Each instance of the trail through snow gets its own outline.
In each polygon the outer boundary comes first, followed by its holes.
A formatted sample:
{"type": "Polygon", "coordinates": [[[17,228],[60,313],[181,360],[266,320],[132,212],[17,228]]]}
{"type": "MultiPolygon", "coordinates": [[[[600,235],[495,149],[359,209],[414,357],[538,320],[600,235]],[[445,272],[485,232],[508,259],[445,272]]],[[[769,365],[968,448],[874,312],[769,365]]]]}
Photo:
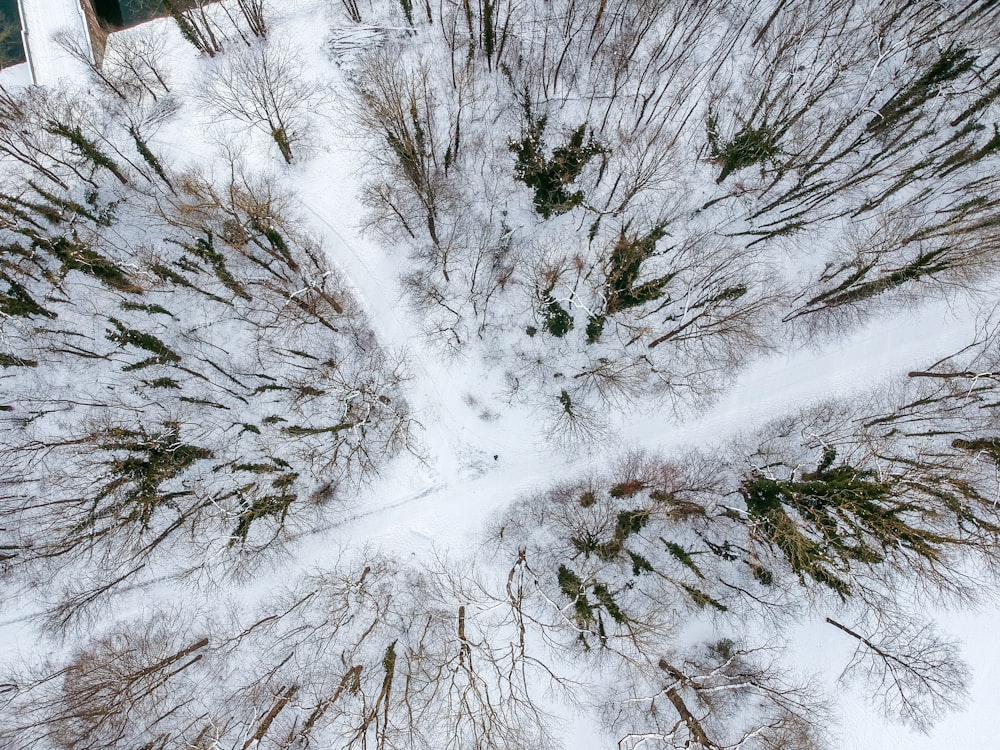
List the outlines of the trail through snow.
{"type": "MultiPolygon", "coordinates": [[[[713,406],[697,416],[676,420],[668,410],[624,417],[613,433],[629,435],[629,442],[595,446],[594,454],[562,455],[545,446],[538,432],[536,414],[508,406],[496,422],[485,423],[473,414],[462,395],[483,389],[474,364],[437,358],[418,337],[419,324],[401,304],[398,270],[384,249],[376,247],[357,231],[361,218],[354,196],[359,188],[347,161],[332,167],[329,161],[298,187],[335,268],[350,282],[384,347],[407,353],[412,378],[407,391],[422,427],[423,463],[387,475],[366,493],[363,512],[304,537],[289,563],[305,572],[331,564],[354,541],[364,541],[399,556],[423,559],[478,550],[484,525],[518,497],[603,465],[622,450],[639,449],[671,455],[695,447],[708,448],[809,403],[868,390],[917,366],[925,366],[975,338],[976,310],[939,301],[912,311],[878,317],[841,339],[768,357],[751,364],[713,406]],[[479,465],[468,454],[468,446],[479,447],[479,465]],[[336,194],[330,194],[331,174],[336,175],[336,194]],[[420,483],[412,484],[413,472],[423,472],[420,483]]],[[[988,714],[984,700],[1000,691],[996,653],[986,652],[976,671],[977,684],[970,712],[947,716],[930,737],[916,736],[876,718],[866,698],[856,690],[845,690],[840,708],[846,718],[837,745],[844,750],[872,750],[877,747],[940,750],[940,737],[961,737],[971,747],[983,738],[983,725],[969,717],[988,714]]],[[[806,624],[791,640],[804,668],[826,672],[831,680],[850,657],[849,644],[832,643],[821,625],[806,624]],[[822,655],[815,647],[824,642],[822,655]]],[[[940,613],[948,628],[967,643],[985,643],[996,613],[940,613]]],[[[580,716],[566,725],[567,745],[588,750],[599,748],[600,730],[580,716]]],[[[330,152],[343,154],[351,149],[345,142],[330,152]]]]}
{"type": "Polygon", "coordinates": [[[713,406],[697,416],[677,420],[668,409],[620,417],[611,434],[628,435],[627,442],[594,445],[591,452],[566,456],[544,443],[539,428],[540,418],[523,407],[501,403],[496,421],[480,420],[466,399],[469,394],[487,401],[503,402],[496,394],[484,393],[483,363],[437,357],[421,338],[419,323],[405,307],[396,263],[357,230],[362,218],[355,196],[361,192],[352,168],[351,143],[339,140],[308,171],[307,179],[295,181],[301,198],[323,240],[328,257],[353,288],[383,346],[406,355],[411,377],[406,389],[416,418],[423,462],[413,468],[424,473],[425,480],[417,486],[397,487],[391,477],[373,487],[370,510],[336,527],[350,538],[377,542],[395,551],[422,554],[437,550],[470,549],[487,519],[521,495],[544,488],[558,477],[571,478],[627,450],[644,450],[669,456],[693,447],[709,447],[807,404],[866,389],[951,353],[974,336],[975,311],[941,301],[889,317],[879,317],[840,340],[828,341],[823,347],[781,353],[751,364],[713,406]]]}

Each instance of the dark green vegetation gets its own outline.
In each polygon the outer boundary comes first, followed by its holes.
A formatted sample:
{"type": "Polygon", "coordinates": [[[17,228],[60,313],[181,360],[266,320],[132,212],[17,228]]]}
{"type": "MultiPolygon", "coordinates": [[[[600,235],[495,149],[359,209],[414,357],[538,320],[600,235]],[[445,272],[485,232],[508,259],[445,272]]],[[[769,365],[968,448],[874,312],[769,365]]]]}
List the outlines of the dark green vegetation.
{"type": "Polygon", "coordinates": [[[921,554],[932,554],[931,541],[904,521],[904,515],[910,508],[893,498],[893,484],[878,480],[873,471],[860,471],[848,465],[833,466],[837,450],[829,448],[814,472],[802,472],[800,479],[779,480],[758,474],[748,477],[741,489],[751,519],[760,524],[756,528],[763,537],[784,555],[792,569],[800,576],[808,576],[845,596],[851,593],[848,586],[835,571],[849,569],[852,562],[874,564],[883,561],[887,547],[906,545],[921,554]]]}
{"type": "Polygon", "coordinates": [[[645,236],[628,238],[624,229],[613,248],[606,273],[607,281],[607,296],[603,311],[589,317],[586,333],[588,344],[599,341],[607,317],[627,309],[644,305],[661,297],[666,286],[677,273],[673,272],[644,282],[638,282],[642,264],[653,256],[656,250],[656,244],[666,235],[665,226],[657,226],[645,236]]]}
{"type": "Polygon", "coordinates": [[[781,152],[778,144],[779,136],[772,128],[765,124],[755,127],[747,126],[733,135],[729,141],[722,142],[718,133],[718,119],[710,115],[708,119],[708,129],[707,133],[712,157],[721,164],[722,170],[716,182],[721,183],[734,172],[756,165],[766,165],[775,161],[781,152]]]}
{"type": "Polygon", "coordinates": [[[594,140],[593,133],[588,138],[586,122],[573,129],[565,144],[555,147],[550,156],[546,156],[546,146],[542,139],[548,119],[544,115],[533,117],[531,106],[525,105],[527,129],[522,135],[521,140],[510,144],[510,149],[517,158],[513,176],[535,192],[533,200],[536,211],[545,219],[565,213],[581,205],[584,200],[584,192],[578,189],[571,191],[569,186],[579,177],[584,168],[594,157],[603,153],[606,149],[594,140]]]}

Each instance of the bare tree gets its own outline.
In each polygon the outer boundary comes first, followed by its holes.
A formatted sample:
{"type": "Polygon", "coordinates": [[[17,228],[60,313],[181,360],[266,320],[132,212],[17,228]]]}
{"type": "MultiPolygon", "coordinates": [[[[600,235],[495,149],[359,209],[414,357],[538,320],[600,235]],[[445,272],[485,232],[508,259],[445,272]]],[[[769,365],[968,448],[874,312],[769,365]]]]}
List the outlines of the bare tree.
{"type": "Polygon", "coordinates": [[[698,748],[702,750],[766,750],[789,747],[813,750],[824,747],[828,709],[810,682],[794,683],[771,649],[742,646],[729,638],[701,645],[701,649],[676,663],[669,657],[658,658],[655,667],[627,687],[624,693],[612,694],[603,712],[618,734],[618,748],[632,750],[651,745],[668,748],[698,748]]]}
{"type": "Polygon", "coordinates": [[[369,193],[370,197],[386,199],[389,210],[397,214],[409,233],[428,237],[438,251],[435,263],[447,281],[449,270],[445,227],[441,226],[447,187],[445,151],[450,149],[450,137],[441,129],[439,107],[432,89],[431,70],[424,64],[412,73],[400,67],[397,48],[387,46],[366,57],[357,93],[357,112],[360,122],[373,132],[380,134],[392,150],[383,156],[396,178],[393,183],[405,187],[404,205],[396,205],[387,191],[369,193]]]}
{"type": "Polygon", "coordinates": [[[932,624],[905,614],[886,623],[873,635],[866,635],[829,617],[825,621],[855,640],[857,647],[851,660],[841,675],[841,679],[859,678],[865,682],[873,699],[887,717],[900,721],[925,734],[944,712],[958,710],[968,695],[968,666],[961,660],[957,643],[941,638],[932,624]]]}
{"type": "Polygon", "coordinates": [[[1000,246],[1000,236],[992,219],[1000,203],[979,197],[992,191],[993,179],[981,178],[950,192],[945,201],[935,194],[936,210],[932,211],[921,202],[915,201],[901,207],[874,213],[868,222],[846,231],[842,243],[817,277],[795,302],[796,307],[784,319],[788,321],[808,316],[817,318],[812,329],[865,318],[884,301],[904,302],[919,290],[924,294],[935,288],[947,293],[949,289],[972,290],[977,282],[996,270],[995,249],[1000,246]]]}
{"type": "Polygon", "coordinates": [[[144,735],[155,743],[163,743],[175,734],[194,736],[200,728],[199,718],[192,704],[197,700],[197,683],[204,678],[203,658],[211,652],[210,641],[203,632],[187,632],[176,612],[158,611],[154,617],[125,623],[89,641],[72,655],[66,664],[53,673],[19,675],[6,705],[0,739],[6,748],[25,748],[49,745],[84,750],[110,748],[144,735]]]}
{"type": "Polygon", "coordinates": [[[276,143],[283,158],[288,164],[293,161],[294,151],[305,142],[312,110],[323,99],[318,84],[302,76],[302,67],[291,46],[281,41],[272,40],[268,42],[257,42],[246,48],[234,49],[215,69],[205,83],[201,98],[205,105],[222,117],[244,122],[267,133],[276,143]]]}
{"type": "MultiPolygon", "coordinates": [[[[267,35],[268,27],[265,10],[266,6],[265,0],[236,0],[237,6],[252,35],[264,39],[267,35]]],[[[238,26],[234,20],[234,25],[238,26]]],[[[226,9],[227,14],[230,12],[226,9]]]]}
{"type": "Polygon", "coordinates": [[[376,747],[517,749],[552,745],[551,718],[535,699],[536,685],[560,686],[561,681],[533,654],[529,637],[519,629],[502,583],[485,586],[472,575],[456,576],[450,565],[423,571],[380,556],[340,559],[334,568],[299,581],[255,611],[233,611],[233,617],[202,624],[157,611],[140,621],[118,623],[107,633],[90,639],[65,667],[16,677],[0,728],[0,740],[5,747],[24,748],[46,741],[74,750],[206,741],[248,748],[255,743],[334,745],[350,749],[376,747]],[[212,690],[197,690],[211,680],[212,690]]]}
{"type": "Polygon", "coordinates": [[[212,0],[163,0],[163,6],[175,21],[182,35],[186,39],[201,53],[213,57],[223,50],[222,38],[221,33],[205,8],[211,4],[212,0]]]}
{"type": "Polygon", "coordinates": [[[358,0],[342,0],[343,6],[349,17],[354,23],[362,23],[362,18],[358,2],[358,0]]]}
{"type": "Polygon", "coordinates": [[[89,47],[84,40],[66,30],[59,32],[55,37],[64,50],[88,69],[93,79],[111,94],[124,102],[138,102],[150,96],[154,101],[170,91],[163,65],[165,38],[161,33],[140,29],[134,29],[110,36],[100,64],[92,59],[89,47]]]}
{"type": "Polygon", "coordinates": [[[81,155],[72,153],[70,143],[53,131],[52,125],[53,119],[64,119],[66,113],[57,96],[45,90],[33,88],[17,92],[0,87],[0,156],[19,170],[24,169],[64,189],[68,189],[71,182],[80,180],[96,188],[96,184],[89,175],[85,160],[81,155]]]}
{"type": "Polygon", "coordinates": [[[106,75],[115,77],[140,90],[155,99],[170,92],[169,80],[164,61],[166,38],[162,32],[152,28],[139,27],[109,37],[103,60],[103,69],[106,75]]]}
{"type": "Polygon", "coordinates": [[[602,441],[608,439],[608,432],[600,411],[596,409],[583,398],[575,398],[576,390],[561,389],[554,399],[550,397],[537,410],[543,421],[543,431],[547,438],[567,454],[574,454],[582,450],[594,450],[602,441]]]}

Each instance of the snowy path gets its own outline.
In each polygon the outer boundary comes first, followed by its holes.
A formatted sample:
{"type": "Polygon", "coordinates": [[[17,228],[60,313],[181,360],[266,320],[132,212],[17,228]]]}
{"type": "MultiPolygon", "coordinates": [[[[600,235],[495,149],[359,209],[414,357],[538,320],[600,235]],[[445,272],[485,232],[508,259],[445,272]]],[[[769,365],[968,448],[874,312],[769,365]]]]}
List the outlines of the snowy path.
{"type": "MultiPolygon", "coordinates": [[[[408,327],[400,314],[394,279],[382,278],[373,268],[376,255],[358,249],[358,238],[347,239],[344,233],[351,234],[349,228],[338,229],[331,203],[324,206],[314,200],[302,202],[325,230],[327,255],[337,267],[345,283],[352,287],[383,347],[389,350],[405,354],[414,376],[414,381],[407,394],[417,420],[424,426],[424,432],[438,431],[443,420],[457,427],[459,422],[446,404],[436,380],[431,374],[427,360],[420,350],[412,347],[412,336],[407,333],[408,327]]],[[[458,472],[450,451],[443,450],[440,443],[426,447],[433,451],[433,456],[428,457],[431,465],[439,472],[452,479],[458,472]]]]}
{"type": "MultiPolygon", "coordinates": [[[[363,218],[356,199],[361,187],[351,175],[350,144],[339,143],[296,184],[314,229],[321,232],[328,256],[357,296],[383,346],[406,354],[412,377],[405,390],[421,429],[417,437],[424,450],[424,463],[413,470],[423,473],[422,481],[402,486],[391,476],[373,486],[363,515],[317,532],[317,536],[366,540],[398,553],[422,555],[447,550],[456,552],[473,546],[486,520],[520,496],[604,464],[625,450],[638,449],[672,455],[697,446],[707,447],[807,404],[869,388],[951,353],[975,335],[975,312],[941,302],[876,320],[817,350],[806,349],[779,354],[751,365],[713,407],[697,417],[678,422],[667,409],[651,411],[637,418],[624,417],[611,433],[628,436],[627,441],[593,447],[600,459],[587,455],[564,457],[542,442],[536,416],[505,404],[497,422],[483,422],[464,399],[466,393],[482,393],[482,364],[443,360],[426,347],[401,300],[398,262],[354,230],[363,218]],[[330,175],[337,175],[333,194],[330,175]]],[[[305,568],[323,562],[324,554],[306,541],[298,561],[305,568]]]]}
{"type": "MultiPolygon", "coordinates": [[[[333,165],[327,162],[304,183],[299,183],[301,200],[315,228],[322,233],[327,255],[367,313],[370,323],[384,349],[405,355],[411,380],[404,387],[418,426],[416,437],[423,460],[418,468],[426,477],[422,486],[408,488],[407,496],[421,498],[406,506],[437,506],[439,495],[467,491],[484,477],[487,483],[497,481],[499,468],[503,467],[502,474],[519,472],[519,465],[528,463],[537,455],[531,439],[524,436],[535,433],[530,426],[489,422],[478,416],[483,407],[469,402],[470,395],[483,397],[482,369],[462,360],[451,361],[437,355],[420,340],[419,326],[406,310],[399,287],[399,268],[386,254],[364,238],[352,227],[358,225],[357,200],[358,185],[345,177],[349,172],[348,163],[333,165]],[[338,196],[330,195],[330,173],[338,175],[338,196]],[[493,460],[494,455],[503,457],[503,462],[493,460]]],[[[399,507],[400,493],[382,486],[382,507],[399,507]]],[[[344,153],[343,149],[331,149],[335,153],[344,153]]],[[[551,473],[551,458],[546,465],[551,473]]]]}
{"type": "Polygon", "coordinates": [[[54,84],[63,78],[85,80],[81,63],[73,58],[55,41],[54,36],[65,29],[89,50],[89,38],[84,17],[78,0],[19,0],[30,64],[36,83],[41,85],[54,84]]]}
{"type": "MultiPolygon", "coordinates": [[[[600,466],[623,450],[638,449],[677,455],[691,447],[708,447],[743,430],[751,430],[798,407],[873,386],[920,363],[931,362],[955,349],[963,326],[959,321],[950,333],[939,324],[946,312],[943,306],[929,306],[916,316],[895,321],[892,327],[878,323],[819,353],[801,352],[795,357],[776,356],[751,367],[715,406],[697,418],[675,423],[666,413],[655,413],[630,421],[627,441],[597,448],[605,457],[597,461],[587,455],[568,460],[528,442],[477,477],[440,487],[420,498],[395,509],[388,515],[372,514],[349,524],[352,537],[383,541],[388,547],[416,552],[433,548],[459,549],[470,543],[488,518],[521,495],[544,488],[551,483],[600,466]]],[[[974,328],[969,322],[967,332],[970,339],[974,328]]]]}

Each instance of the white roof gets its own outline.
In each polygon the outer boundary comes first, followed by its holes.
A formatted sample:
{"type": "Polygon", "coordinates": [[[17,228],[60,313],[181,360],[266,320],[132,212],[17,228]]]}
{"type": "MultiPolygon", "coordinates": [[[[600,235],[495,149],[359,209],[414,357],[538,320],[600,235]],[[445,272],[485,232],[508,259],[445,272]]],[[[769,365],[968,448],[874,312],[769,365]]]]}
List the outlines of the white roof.
{"type": "Polygon", "coordinates": [[[21,16],[25,50],[32,78],[36,84],[52,84],[64,77],[80,78],[81,62],[68,53],[54,38],[58,33],[65,30],[92,56],[91,45],[84,14],[79,0],[18,0],[21,16]]]}

